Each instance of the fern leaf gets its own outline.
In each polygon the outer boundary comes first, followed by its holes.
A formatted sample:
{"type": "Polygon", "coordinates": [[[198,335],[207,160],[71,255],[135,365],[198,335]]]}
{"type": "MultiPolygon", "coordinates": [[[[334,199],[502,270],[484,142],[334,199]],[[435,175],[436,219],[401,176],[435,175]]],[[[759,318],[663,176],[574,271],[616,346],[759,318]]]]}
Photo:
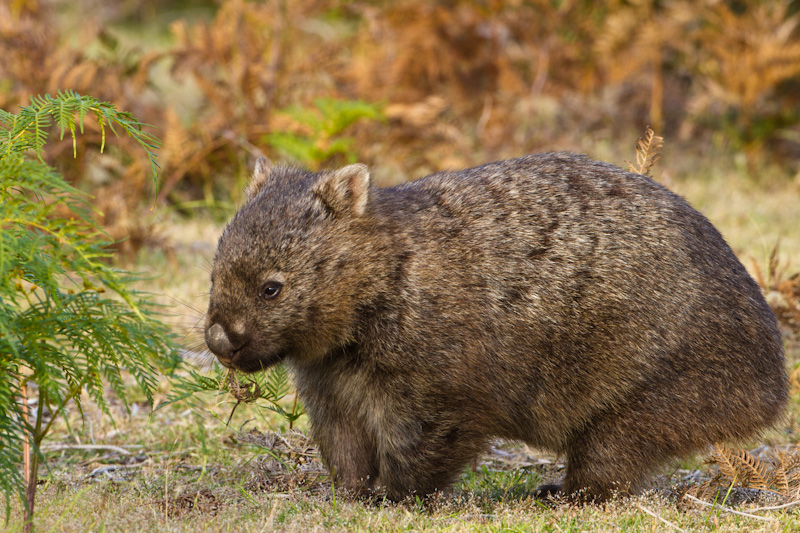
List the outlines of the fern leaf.
{"type": "Polygon", "coordinates": [[[9,133],[9,144],[6,151],[25,152],[30,146],[31,126],[34,122],[34,114],[30,108],[22,108],[20,112],[13,122],[12,127],[9,133]]]}
{"type": "Polygon", "coordinates": [[[289,390],[288,373],[284,365],[277,365],[268,373],[262,397],[263,398],[271,402],[276,402],[285,397],[289,390]]]}
{"type": "Polygon", "coordinates": [[[77,105],[77,119],[79,126],[81,134],[85,133],[84,132],[84,120],[86,116],[89,112],[91,107],[91,102],[86,99],[72,92],[71,97],[76,99],[77,105]]]}
{"type": "Polygon", "coordinates": [[[187,378],[181,378],[176,380],[173,385],[173,389],[165,401],[161,402],[155,410],[159,410],[167,405],[183,400],[201,392],[211,392],[222,393],[226,391],[221,389],[221,384],[223,380],[219,379],[210,378],[191,369],[187,378]]]}
{"type": "Polygon", "coordinates": [[[34,114],[33,126],[34,124],[33,139],[33,148],[41,161],[45,145],[47,141],[47,129],[50,124],[49,116],[40,111],[39,111],[34,114]]]}
{"type": "Polygon", "coordinates": [[[0,121],[4,126],[8,126],[9,124],[13,122],[15,115],[11,113],[4,110],[0,109],[0,121]]]}
{"type": "Polygon", "coordinates": [[[63,139],[65,131],[68,127],[73,132],[73,119],[75,112],[75,101],[73,98],[65,97],[59,92],[59,97],[53,102],[54,106],[54,114],[55,121],[60,130],[60,139],[63,139]]]}
{"type": "MultiPolygon", "coordinates": [[[[151,362],[176,356],[166,326],[154,320],[152,306],[125,285],[130,281],[101,258],[108,255],[101,229],[92,222],[88,200],[52,169],[24,153],[31,150],[40,161],[50,125],[55,121],[60,128],[75,127],[73,111],[78,101],[77,95],[59,93],[58,97],[36,96],[14,117],[7,113],[0,115],[4,123],[0,137],[0,153],[6,154],[0,163],[0,190],[4,191],[3,207],[7,223],[0,234],[0,279],[8,280],[0,285],[0,354],[15,354],[16,367],[9,369],[0,356],[0,372],[11,383],[36,383],[39,391],[39,415],[47,409],[54,421],[71,401],[82,413],[81,396],[83,392],[106,414],[111,414],[104,394],[110,386],[125,403],[126,390],[120,374],[123,368],[132,372],[148,397],[156,386],[156,371],[151,362]],[[74,295],[71,280],[84,279],[115,291],[130,307],[117,300],[99,298],[97,290],[85,288],[74,295]],[[21,305],[14,280],[34,285],[21,305]],[[19,374],[20,366],[31,370],[24,376],[19,374]],[[68,207],[69,219],[64,216],[62,207],[68,207]]],[[[36,442],[46,437],[51,424],[21,427],[13,421],[19,411],[14,408],[19,391],[0,386],[0,435],[15,427],[32,435],[36,442]]],[[[0,486],[6,496],[10,494],[7,480],[12,479],[20,461],[9,463],[10,454],[0,452],[0,486]]],[[[2,443],[16,446],[13,455],[20,456],[19,439],[4,439],[2,443]]],[[[87,98],[85,106],[97,101],[87,98]]]]}

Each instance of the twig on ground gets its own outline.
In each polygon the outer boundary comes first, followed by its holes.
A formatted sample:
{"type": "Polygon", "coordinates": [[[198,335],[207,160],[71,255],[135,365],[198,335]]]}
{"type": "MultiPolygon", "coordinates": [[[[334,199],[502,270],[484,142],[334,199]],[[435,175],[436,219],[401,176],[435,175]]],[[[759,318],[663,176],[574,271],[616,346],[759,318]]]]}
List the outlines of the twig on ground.
{"type": "Polygon", "coordinates": [[[86,477],[94,477],[98,475],[113,472],[119,470],[131,470],[141,468],[145,465],[143,464],[136,464],[134,465],[104,465],[96,468],[89,473],[86,477]]]}
{"type": "Polygon", "coordinates": [[[711,504],[701,500],[689,494],[685,494],[683,498],[687,498],[696,503],[708,507],[720,509],[722,511],[738,515],[763,521],[778,522],[779,520],[775,518],[765,517],[743,512],[739,511],[717,504],[711,504]]]}
{"type": "Polygon", "coordinates": [[[112,445],[68,444],[60,444],[56,445],[42,446],[42,451],[45,452],[57,451],[73,449],[80,450],[109,450],[124,455],[131,455],[133,452],[121,447],[112,445]]]}
{"type": "Polygon", "coordinates": [[[756,512],[765,511],[778,510],[788,508],[794,506],[800,505],[800,500],[797,500],[783,504],[774,506],[763,507],[752,509],[750,509],[750,512],[756,512]]]}

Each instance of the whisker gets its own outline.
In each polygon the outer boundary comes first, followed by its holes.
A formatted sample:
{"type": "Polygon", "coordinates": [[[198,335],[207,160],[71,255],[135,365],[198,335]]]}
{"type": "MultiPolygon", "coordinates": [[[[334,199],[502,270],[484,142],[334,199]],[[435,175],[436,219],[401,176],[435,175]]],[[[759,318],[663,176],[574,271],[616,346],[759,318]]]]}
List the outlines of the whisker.
{"type": "Polygon", "coordinates": [[[201,351],[189,350],[182,351],[182,358],[189,364],[205,371],[211,370],[216,362],[216,358],[211,352],[206,349],[201,351]]]}
{"type": "MultiPolygon", "coordinates": [[[[188,301],[171,295],[167,295],[167,299],[168,298],[173,301],[173,303],[179,304],[185,307],[198,314],[202,315],[206,314],[204,310],[192,303],[188,301]]],[[[203,296],[203,294],[199,294],[198,296],[203,296]]]]}

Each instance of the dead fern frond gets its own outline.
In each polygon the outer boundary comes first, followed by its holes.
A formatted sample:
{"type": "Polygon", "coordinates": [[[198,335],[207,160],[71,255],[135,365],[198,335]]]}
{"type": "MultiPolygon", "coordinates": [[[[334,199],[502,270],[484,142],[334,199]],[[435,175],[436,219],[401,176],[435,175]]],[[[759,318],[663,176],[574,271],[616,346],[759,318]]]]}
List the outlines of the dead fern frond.
{"type": "Polygon", "coordinates": [[[715,444],[713,447],[713,451],[711,459],[711,462],[716,463],[719,469],[720,473],[724,478],[731,479],[741,480],[742,478],[738,476],[738,472],[736,467],[737,463],[735,460],[730,460],[727,451],[727,449],[724,444],[715,444]]]}
{"type": "Polygon", "coordinates": [[[707,68],[708,82],[714,84],[717,97],[747,113],[763,102],[779,84],[800,74],[800,44],[797,40],[795,31],[800,19],[797,14],[790,14],[790,5],[783,3],[752,3],[744,13],[739,13],[724,2],[710,4],[704,8],[707,23],[697,30],[696,38],[701,45],[703,52],[711,55],[713,68],[707,68]]]}
{"type": "Polygon", "coordinates": [[[199,147],[195,145],[195,139],[192,138],[189,131],[184,127],[176,111],[172,109],[168,109],[164,117],[166,125],[164,129],[163,142],[160,157],[162,168],[169,170],[176,168],[188,159],[199,147]]]}
{"type": "Polygon", "coordinates": [[[767,262],[766,273],[757,262],[753,261],[754,276],[765,295],[778,320],[795,332],[800,333],[800,272],[789,275],[789,267],[788,263],[781,261],[780,250],[780,243],[776,243],[770,252],[767,262]]]}
{"type": "Polygon", "coordinates": [[[780,496],[786,499],[795,499],[800,493],[800,454],[780,451],[774,452],[761,459],[756,458],[746,450],[729,447],[722,444],[714,444],[711,462],[717,464],[719,473],[706,484],[698,493],[703,494],[712,494],[724,487],[740,487],[769,492],[780,496]]]}
{"type": "Polygon", "coordinates": [[[648,126],[643,137],[637,138],[636,151],[637,161],[635,165],[626,160],[631,171],[643,175],[649,175],[651,169],[660,158],[662,148],[664,139],[660,136],[655,135],[655,132],[648,126]]]}
{"type": "Polygon", "coordinates": [[[772,479],[773,484],[778,492],[784,495],[788,495],[790,490],[789,476],[787,475],[786,454],[781,453],[776,458],[772,479]]]}
{"type": "MultiPolygon", "coordinates": [[[[780,463],[781,486],[785,488],[787,496],[796,498],[800,492],[800,455],[781,452],[778,455],[780,463]]],[[[776,472],[777,475],[777,467],[776,472]]]]}
{"type": "Polygon", "coordinates": [[[743,486],[763,490],[770,490],[773,477],[768,465],[752,456],[748,451],[741,449],[728,447],[721,443],[713,445],[714,452],[712,456],[719,468],[721,473],[732,482],[739,481],[743,486]]]}
{"type": "Polygon", "coordinates": [[[250,380],[245,384],[238,380],[237,372],[231,370],[228,372],[227,383],[229,393],[239,402],[250,403],[256,400],[261,394],[261,389],[259,385],[256,381],[250,380]]]}

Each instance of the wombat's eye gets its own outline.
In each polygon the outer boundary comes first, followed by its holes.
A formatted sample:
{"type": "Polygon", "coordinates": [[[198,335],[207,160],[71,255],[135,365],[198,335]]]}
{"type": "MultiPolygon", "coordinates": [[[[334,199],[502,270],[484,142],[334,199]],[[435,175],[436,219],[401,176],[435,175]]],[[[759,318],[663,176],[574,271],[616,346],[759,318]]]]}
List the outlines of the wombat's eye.
{"type": "Polygon", "coordinates": [[[272,299],[276,297],[281,291],[282,287],[282,283],[275,281],[269,281],[265,283],[261,290],[261,297],[266,300],[272,299]]]}

